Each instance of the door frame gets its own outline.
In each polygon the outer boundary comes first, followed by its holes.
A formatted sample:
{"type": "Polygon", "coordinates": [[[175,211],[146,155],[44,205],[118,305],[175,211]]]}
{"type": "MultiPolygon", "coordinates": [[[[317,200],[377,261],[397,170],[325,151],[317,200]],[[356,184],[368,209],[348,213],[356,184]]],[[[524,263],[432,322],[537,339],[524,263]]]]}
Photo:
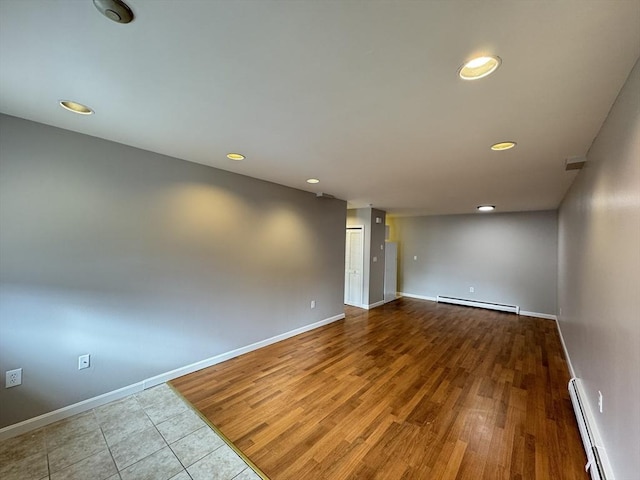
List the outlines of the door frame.
{"type": "Polygon", "coordinates": [[[344,289],[345,295],[342,296],[345,297],[345,304],[348,305],[363,308],[364,289],[365,267],[365,225],[360,224],[358,225],[347,225],[345,231],[345,274],[346,272],[346,232],[349,230],[360,230],[362,235],[361,236],[362,267],[361,280],[361,294],[360,303],[358,304],[346,302],[346,273],[345,276],[345,282],[344,289]]]}

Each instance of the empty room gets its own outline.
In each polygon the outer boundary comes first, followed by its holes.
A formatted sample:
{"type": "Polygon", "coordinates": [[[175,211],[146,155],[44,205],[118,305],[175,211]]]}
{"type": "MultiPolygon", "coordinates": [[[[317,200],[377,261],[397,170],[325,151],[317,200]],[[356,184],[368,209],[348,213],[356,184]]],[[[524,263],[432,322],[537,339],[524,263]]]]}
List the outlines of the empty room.
{"type": "Polygon", "coordinates": [[[0,469],[2,480],[444,480],[636,480],[640,465],[640,0],[487,1],[385,0],[0,0],[0,469]]]}

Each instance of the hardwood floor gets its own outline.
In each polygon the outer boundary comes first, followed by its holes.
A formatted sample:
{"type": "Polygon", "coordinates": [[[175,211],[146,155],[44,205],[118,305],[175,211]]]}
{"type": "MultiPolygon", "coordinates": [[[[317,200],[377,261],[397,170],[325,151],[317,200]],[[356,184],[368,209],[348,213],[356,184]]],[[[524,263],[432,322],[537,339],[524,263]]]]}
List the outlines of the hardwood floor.
{"type": "Polygon", "coordinates": [[[172,381],[174,386],[273,480],[356,479],[519,479],[588,480],[584,467],[586,461],[567,390],[569,375],[554,321],[408,299],[401,299],[370,311],[348,308],[346,319],[172,381]]]}

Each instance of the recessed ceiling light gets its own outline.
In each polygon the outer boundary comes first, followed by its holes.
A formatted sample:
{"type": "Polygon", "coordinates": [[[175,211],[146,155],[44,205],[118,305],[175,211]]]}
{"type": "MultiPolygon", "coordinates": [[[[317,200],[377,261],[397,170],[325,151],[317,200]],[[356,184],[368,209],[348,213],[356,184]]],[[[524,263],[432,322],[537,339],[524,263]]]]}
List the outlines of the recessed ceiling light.
{"type": "Polygon", "coordinates": [[[478,210],[482,212],[486,212],[495,210],[495,206],[493,205],[481,205],[477,207],[477,211],[478,210]]]}
{"type": "Polygon", "coordinates": [[[241,154],[237,153],[229,153],[225,156],[231,160],[238,161],[244,160],[245,158],[245,156],[241,154]]]}
{"type": "Polygon", "coordinates": [[[458,71],[460,78],[467,80],[476,80],[487,76],[494,72],[501,64],[501,59],[497,56],[481,56],[473,59],[465,63],[458,71]]]}
{"type": "Polygon", "coordinates": [[[59,100],[59,105],[69,111],[80,114],[85,115],[90,115],[94,113],[92,109],[84,105],[73,101],[67,100],[59,100]]]}
{"type": "Polygon", "coordinates": [[[499,151],[508,150],[513,148],[517,145],[516,142],[510,141],[503,141],[505,142],[501,142],[493,144],[490,148],[495,151],[499,151]]]}
{"type": "Polygon", "coordinates": [[[94,6],[107,18],[115,22],[123,24],[129,23],[134,20],[134,15],[130,8],[122,0],[93,0],[94,6]]]}
{"type": "Polygon", "coordinates": [[[307,183],[312,184],[316,184],[320,182],[319,179],[314,178],[310,178],[306,180],[307,183]]]}

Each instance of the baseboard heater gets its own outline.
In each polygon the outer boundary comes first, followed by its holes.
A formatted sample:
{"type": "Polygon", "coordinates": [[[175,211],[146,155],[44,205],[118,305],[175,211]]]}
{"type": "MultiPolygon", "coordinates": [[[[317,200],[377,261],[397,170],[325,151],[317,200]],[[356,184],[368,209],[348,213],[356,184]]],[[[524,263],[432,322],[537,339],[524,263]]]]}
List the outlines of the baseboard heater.
{"type": "Polygon", "coordinates": [[[459,305],[490,309],[519,314],[520,308],[519,306],[480,301],[446,296],[437,295],[436,301],[442,303],[449,303],[459,305]]]}
{"type": "Polygon", "coordinates": [[[590,425],[585,407],[583,391],[579,378],[573,378],[569,381],[568,388],[586,455],[587,455],[587,463],[584,470],[589,471],[592,480],[607,480],[604,470],[603,462],[594,438],[593,430],[590,425]]]}

